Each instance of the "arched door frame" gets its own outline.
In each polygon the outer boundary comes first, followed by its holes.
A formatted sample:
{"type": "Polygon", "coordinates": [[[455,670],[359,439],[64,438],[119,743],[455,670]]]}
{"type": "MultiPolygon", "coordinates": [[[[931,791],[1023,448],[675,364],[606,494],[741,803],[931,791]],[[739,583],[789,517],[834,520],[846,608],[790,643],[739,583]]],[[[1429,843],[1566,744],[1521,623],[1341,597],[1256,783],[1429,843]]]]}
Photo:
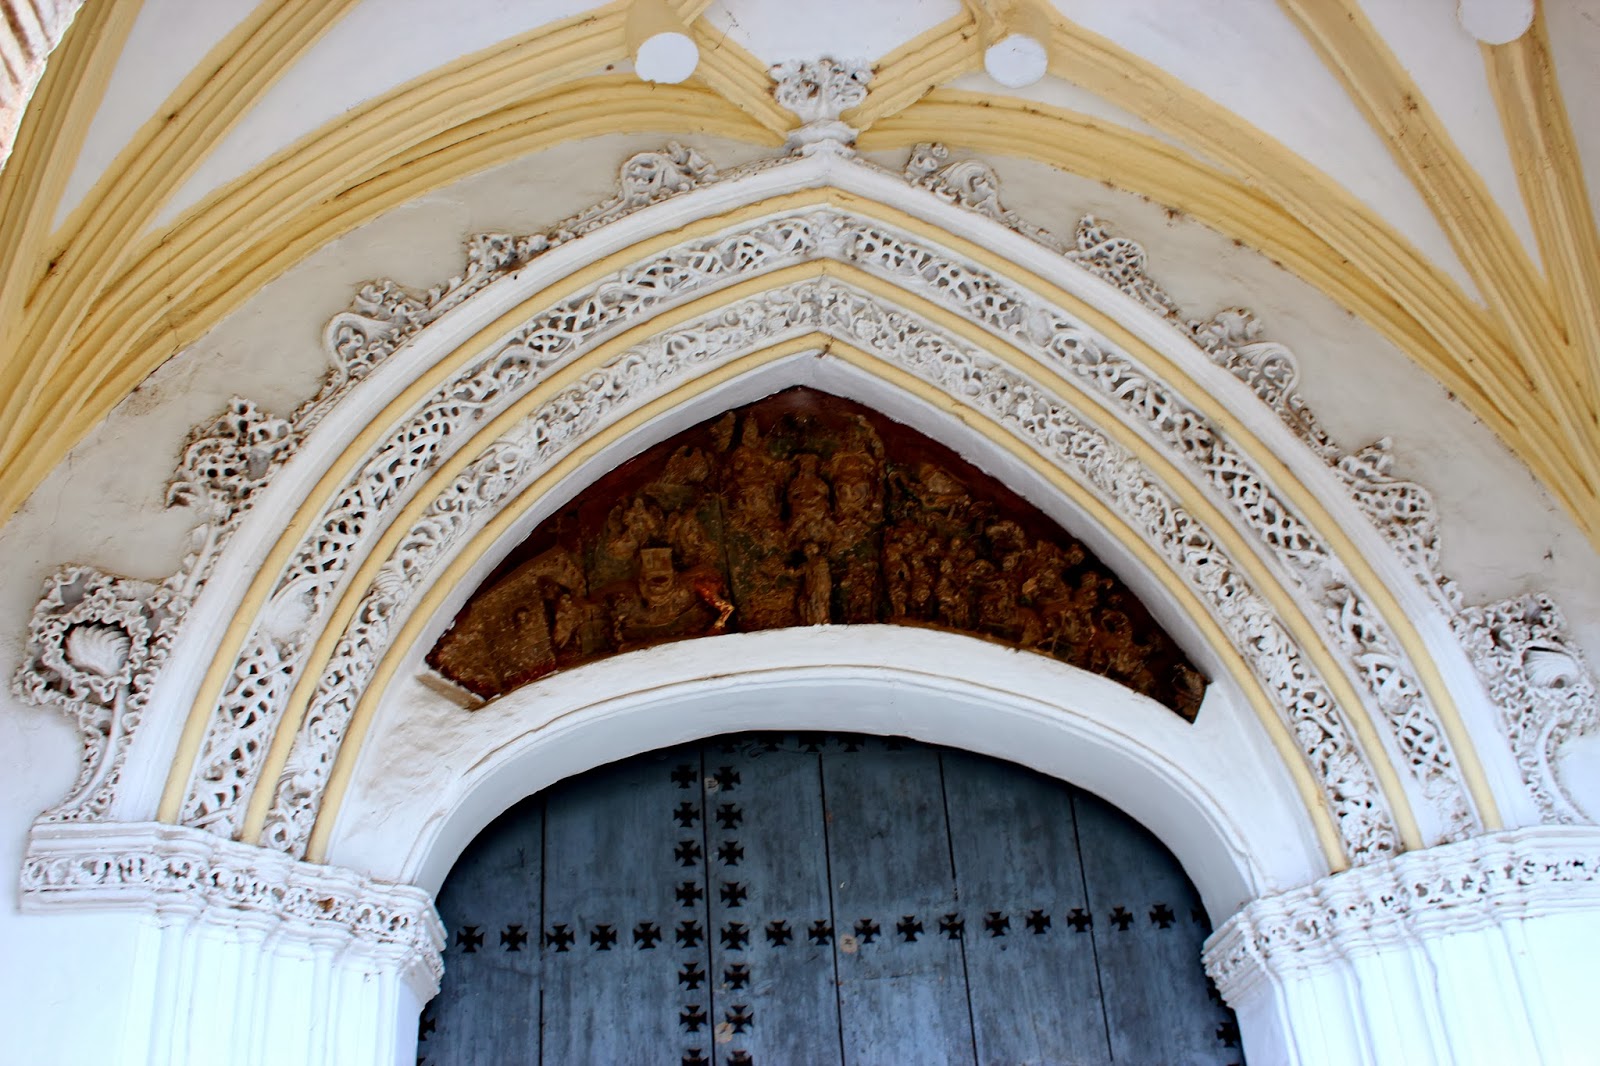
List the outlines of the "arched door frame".
{"type": "Polygon", "coordinates": [[[851,728],[900,733],[1015,760],[1097,791],[1155,829],[1190,871],[1216,918],[1255,897],[1220,933],[1213,962],[1258,1061],[1297,1061],[1307,1032],[1355,1059],[1397,1047],[1443,1047],[1444,1015],[1483,1025],[1421,979],[1404,986],[1422,1022],[1370,1027],[1392,1005],[1396,974],[1362,988],[1337,921],[1375,910],[1398,939],[1371,942],[1372,921],[1351,924],[1348,937],[1420,974],[1421,921],[1458,905],[1484,914],[1507,892],[1537,912],[1543,886],[1584,884],[1586,837],[1547,831],[1471,834],[1539,820],[1540,763],[1519,764],[1500,737],[1505,715],[1477,682],[1472,621],[1437,572],[1436,518],[1423,491],[1389,475],[1382,453],[1340,454],[1295,393],[1290,353],[1231,333],[1228,319],[1189,325],[1143,271],[1142,250],[1101,234],[1075,250],[1001,208],[993,173],[974,161],[899,175],[830,150],[715,175],[675,150],[650,165],[682,169],[668,186],[631,190],[531,245],[480,242],[467,272],[427,297],[374,287],[332,325],[335,368],[324,391],[286,420],[243,402],[193,435],[178,489],[207,510],[196,553],[169,583],[139,582],[79,567],[57,576],[36,612],[22,688],[72,715],[84,735],[84,772],[74,796],[35,826],[23,872],[27,906],[119,907],[134,912],[166,982],[156,991],[169,1052],[202,1000],[267,1012],[283,1000],[187,979],[196,952],[280,966],[285,989],[310,972],[339,995],[287,1004],[330,1035],[312,1059],[406,1058],[406,1026],[437,980],[439,931],[424,893],[394,881],[432,882],[497,807],[569,773],[663,742],[749,725],[828,727],[792,705],[820,685],[850,695],[851,728]],[[654,439],[793,382],[868,398],[996,473],[1099,550],[1218,681],[1195,727],[1071,668],[950,635],[890,630],[853,633],[881,663],[841,655],[841,630],[737,635],[639,653],[561,674],[474,714],[418,693],[420,652],[480,576],[550,507],[654,439]],[[458,538],[437,523],[459,473],[509,449],[506,436],[552,380],[548,426],[567,426],[561,470],[531,496],[491,493],[458,538]],[[727,372],[660,385],[658,363],[695,298],[713,322],[808,284],[831,295],[797,301],[803,327],[727,348],[727,372]],[[606,320],[490,404],[469,393],[523,323],[553,314],[606,320]],[[332,725],[308,747],[282,713],[351,655],[384,671],[349,685],[366,716],[353,746],[332,725]],[[1283,693],[1302,652],[1328,674],[1331,750],[1281,698],[1244,713],[1251,691],[1283,693]],[[405,758],[446,757],[451,739],[474,759],[421,810],[385,803],[386,783],[404,784],[405,758]],[[339,574],[300,612],[304,585],[277,585],[299,549],[328,544],[339,574]],[[1123,496],[1065,460],[1073,428],[1121,463],[1123,496]],[[284,789],[315,817],[282,843],[261,827],[262,804],[284,789]],[[821,227],[785,260],[782,242],[713,245],[743,224],[790,234],[809,218],[821,227]],[[188,803],[218,765],[233,775],[226,814],[188,803]],[[401,484],[364,480],[409,448],[428,452],[401,484]],[[130,648],[103,640],[100,655],[68,638],[81,625],[123,628],[130,648]],[[1363,803],[1399,827],[1387,837],[1341,822],[1363,803]],[[775,711],[753,721],[738,703],[739,686],[765,686],[775,711]],[[1482,891],[1441,902],[1416,889],[1418,874],[1482,891]],[[228,678],[271,679],[261,703],[233,703],[228,678]],[[457,409],[416,421],[437,389],[468,389],[457,409]],[[1228,614],[1252,589],[1239,572],[1265,588],[1251,626],[1228,614]],[[444,547],[407,570],[403,546],[431,537],[444,547]],[[1169,536],[1140,516],[1143,503],[1180,517],[1169,536]],[[1229,781],[1223,752],[1248,754],[1253,772],[1229,781]],[[1501,887],[1517,861],[1554,874],[1501,887]],[[1307,942],[1322,952],[1314,975],[1292,970],[1307,942]],[[1274,714],[1299,755],[1264,741],[1274,714]],[[881,346],[838,307],[886,327],[881,346]],[[727,680],[730,654],[763,666],[727,680]],[[343,485],[367,511],[337,513],[343,485]],[[1343,830],[1312,848],[1318,818],[1343,830]],[[590,418],[600,400],[619,400],[613,416],[590,418]],[[1283,786],[1309,768],[1313,790],[1283,786]],[[613,295],[633,309],[604,319],[613,295]],[[364,1049],[375,1025],[393,1038],[364,1049]],[[275,638],[292,631],[295,660],[275,638]]]}

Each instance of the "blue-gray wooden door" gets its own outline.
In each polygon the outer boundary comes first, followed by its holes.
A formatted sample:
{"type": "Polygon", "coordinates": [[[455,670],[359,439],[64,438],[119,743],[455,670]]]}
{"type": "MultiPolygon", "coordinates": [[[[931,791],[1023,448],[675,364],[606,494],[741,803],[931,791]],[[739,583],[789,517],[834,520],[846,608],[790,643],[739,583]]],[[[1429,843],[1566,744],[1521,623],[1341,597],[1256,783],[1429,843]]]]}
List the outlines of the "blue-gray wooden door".
{"type": "Polygon", "coordinates": [[[449,940],[442,991],[422,1015],[419,1064],[506,1063],[715,1066],[975,1064],[1241,1064],[1235,1020],[1207,985],[1198,957],[1209,926],[1190,882],[1160,842],[1113,807],[1080,790],[998,761],[890,738],[790,733],[728,737],[636,758],[572,779],[514,806],[479,836],[459,860],[438,897],[449,940]]]}

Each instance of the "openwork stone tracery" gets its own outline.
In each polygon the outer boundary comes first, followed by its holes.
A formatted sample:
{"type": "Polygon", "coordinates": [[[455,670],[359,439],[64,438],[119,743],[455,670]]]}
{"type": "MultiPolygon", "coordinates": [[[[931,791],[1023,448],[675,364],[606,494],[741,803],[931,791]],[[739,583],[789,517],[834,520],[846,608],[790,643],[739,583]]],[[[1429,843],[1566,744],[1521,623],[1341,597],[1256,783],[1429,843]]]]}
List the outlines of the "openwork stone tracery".
{"type": "MultiPolygon", "coordinates": [[[[1445,837],[1471,832],[1475,823],[1455,759],[1413,666],[1358,584],[1310,526],[1218,428],[1168,385],[1056,308],[913,235],[835,209],[820,209],[760,221],[658,254],[549,309],[408,414],[330,500],[257,619],[208,731],[181,818],[224,834],[235,832],[310,645],[347,576],[392,515],[483,418],[495,415],[585,352],[642,318],[762,272],[825,258],[846,262],[973,321],[1076,383],[1152,439],[1246,527],[1285,571],[1384,728],[1380,731],[1433,805],[1445,837]]],[[[1199,523],[1172,500],[1131,455],[1071,413],[1058,391],[850,286],[820,280],[775,290],[643,343],[556,395],[508,436],[488,446],[427,508],[380,571],[317,681],[272,803],[262,842],[301,855],[334,757],[372,670],[436,567],[533,476],[598,428],[693,375],[763,344],[815,330],[838,336],[971,405],[1107,500],[1212,605],[1232,642],[1273,696],[1335,811],[1348,852],[1358,861],[1394,852],[1399,842],[1346,715],[1270,609],[1199,523]]],[[[790,163],[778,160],[723,173],[693,151],[671,146],[627,161],[616,197],[539,235],[477,237],[464,273],[423,294],[375,282],[328,329],[334,366],[322,391],[287,419],[273,419],[242,400],[192,439],[179,484],[174,503],[204,502],[195,555],[174,581],[181,594],[156,627],[170,636],[253,495],[366,376],[442,315],[552,248],[666,199],[790,163]]],[[[1069,242],[1028,225],[1002,203],[999,180],[986,165],[927,146],[915,152],[902,178],[943,201],[992,219],[1050,248],[1167,320],[1216,364],[1244,382],[1332,470],[1442,605],[1469,647],[1476,625],[1437,570],[1437,520],[1425,490],[1393,476],[1384,443],[1343,456],[1296,391],[1293,357],[1284,347],[1259,340],[1260,325],[1248,312],[1233,308],[1206,320],[1188,320],[1148,274],[1142,249],[1087,218],[1069,242]]],[[[62,635],[43,627],[18,682],[34,698],[47,700],[48,655],[67,653],[62,635]]],[[[84,728],[122,745],[138,718],[119,717],[113,700],[109,729],[100,710],[84,728]]],[[[1547,758],[1519,760],[1534,794],[1551,796],[1547,758]]],[[[1559,716],[1573,726],[1544,732],[1553,744],[1594,717],[1581,708],[1559,716]]],[[[1474,657],[1498,698],[1492,661],[1474,657]]]]}
{"type": "Polygon", "coordinates": [[[627,464],[542,525],[469,602],[428,659],[448,677],[482,697],[493,697],[557,669],[667,640],[802,625],[887,622],[949,629],[1040,652],[1117,680],[1193,719],[1204,691],[1205,681],[1118,580],[1079,544],[989,478],[933,442],[846,400],[794,389],[680,434],[627,464]]]}

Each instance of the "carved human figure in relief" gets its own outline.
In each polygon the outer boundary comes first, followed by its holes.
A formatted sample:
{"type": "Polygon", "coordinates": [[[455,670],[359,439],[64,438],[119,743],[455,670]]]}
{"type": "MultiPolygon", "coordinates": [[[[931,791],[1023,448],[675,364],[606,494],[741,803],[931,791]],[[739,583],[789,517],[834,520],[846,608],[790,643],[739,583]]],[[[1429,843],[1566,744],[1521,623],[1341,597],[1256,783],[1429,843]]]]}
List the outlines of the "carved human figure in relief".
{"type": "Polygon", "coordinates": [[[674,566],[672,549],[667,547],[648,547],[639,550],[639,574],[633,595],[624,594],[613,601],[613,635],[623,649],[676,638],[724,631],[735,607],[727,598],[716,575],[700,571],[680,574],[674,566]]]}
{"type": "Polygon", "coordinates": [[[879,577],[879,533],[883,518],[882,498],[881,445],[868,427],[862,425],[860,447],[837,452],[829,461],[828,472],[832,483],[834,502],[830,563],[836,586],[839,620],[850,625],[876,621],[879,577]]]}
{"type": "Polygon", "coordinates": [[[798,604],[800,625],[817,625],[831,622],[832,576],[828,554],[832,544],[834,531],[830,513],[829,487],[819,474],[820,459],[812,453],[796,456],[797,470],[786,492],[789,516],[787,533],[791,549],[803,556],[798,604]]]}

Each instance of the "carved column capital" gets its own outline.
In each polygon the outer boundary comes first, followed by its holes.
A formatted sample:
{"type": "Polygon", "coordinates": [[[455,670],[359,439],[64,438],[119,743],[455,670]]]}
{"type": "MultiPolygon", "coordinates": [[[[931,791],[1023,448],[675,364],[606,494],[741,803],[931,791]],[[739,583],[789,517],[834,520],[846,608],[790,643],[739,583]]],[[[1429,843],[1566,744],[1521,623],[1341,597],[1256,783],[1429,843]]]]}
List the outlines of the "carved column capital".
{"type": "Polygon", "coordinates": [[[443,971],[444,932],[429,895],[418,887],[374,880],[345,868],[307,863],[273,851],[228,840],[191,828],[157,823],[39,824],[32,829],[22,871],[20,903],[26,911],[105,910],[145,912],[156,918],[267,931],[278,940],[341,953],[400,975],[424,1002],[436,993],[443,971]]]}
{"type": "Polygon", "coordinates": [[[1519,919],[1533,919],[1565,911],[1600,912],[1600,830],[1589,827],[1543,827],[1502,832],[1408,853],[1323,878],[1311,884],[1250,903],[1220,927],[1206,943],[1204,965],[1224,997],[1235,1007],[1248,1000],[1261,981],[1277,984],[1333,968],[1339,961],[1456,933],[1464,933],[1519,919]]]}

